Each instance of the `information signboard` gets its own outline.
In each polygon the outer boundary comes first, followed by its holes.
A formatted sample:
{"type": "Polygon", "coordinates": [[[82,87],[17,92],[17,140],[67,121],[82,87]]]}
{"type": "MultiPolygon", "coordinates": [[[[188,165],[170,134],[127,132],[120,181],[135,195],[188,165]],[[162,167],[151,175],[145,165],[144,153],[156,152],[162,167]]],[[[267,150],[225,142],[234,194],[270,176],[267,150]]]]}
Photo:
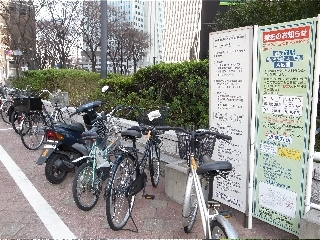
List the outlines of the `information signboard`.
{"type": "Polygon", "coordinates": [[[247,204],[248,176],[248,169],[250,141],[251,101],[252,73],[252,47],[253,27],[246,27],[223,31],[210,33],[209,38],[209,77],[210,95],[209,108],[210,126],[215,128],[221,133],[232,136],[232,141],[229,143],[217,139],[212,158],[216,160],[227,161],[232,163],[233,169],[226,179],[222,178],[216,178],[213,188],[213,198],[242,212],[246,212],[248,208],[247,204]]]}
{"type": "Polygon", "coordinates": [[[303,214],[303,206],[305,194],[306,167],[308,159],[308,150],[313,79],[315,40],[315,19],[310,19],[259,27],[258,42],[258,61],[259,65],[257,83],[255,158],[253,209],[253,215],[260,219],[287,231],[297,235],[299,231],[300,220],[303,214]]]}

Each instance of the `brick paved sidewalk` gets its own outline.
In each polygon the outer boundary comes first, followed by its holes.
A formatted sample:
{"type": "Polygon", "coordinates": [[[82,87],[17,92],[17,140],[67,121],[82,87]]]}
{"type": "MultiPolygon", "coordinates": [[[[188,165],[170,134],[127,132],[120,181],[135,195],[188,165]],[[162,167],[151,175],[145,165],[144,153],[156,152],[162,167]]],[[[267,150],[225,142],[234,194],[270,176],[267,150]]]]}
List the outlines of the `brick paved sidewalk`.
{"type": "MultiPolygon", "coordinates": [[[[156,195],[154,200],[148,200],[141,197],[142,192],[137,195],[132,215],[139,232],[133,232],[135,226],[130,218],[125,228],[128,230],[114,231],[110,229],[106,220],[105,211],[105,202],[101,196],[95,208],[88,212],[84,212],[77,208],[73,200],[71,189],[71,185],[73,178],[73,173],[68,174],[66,180],[58,185],[52,185],[46,179],[44,173],[44,166],[40,166],[36,165],[36,161],[42,150],[30,151],[24,148],[18,135],[12,130],[0,131],[0,144],[27,177],[64,223],[77,238],[133,238],[190,239],[201,239],[203,236],[203,232],[200,219],[200,214],[198,214],[193,231],[189,234],[184,233],[181,223],[181,216],[182,206],[174,202],[166,197],[164,186],[165,178],[161,177],[159,187],[153,188],[149,180],[145,193],[156,195]]],[[[53,238],[42,222],[0,160],[0,182],[2,183],[0,189],[0,239],[8,238],[12,239],[23,238],[53,238]]],[[[234,209],[235,216],[229,220],[235,228],[240,238],[257,238],[261,239],[282,238],[298,238],[294,236],[268,224],[255,219],[253,221],[253,229],[250,230],[243,227],[244,223],[244,215],[234,209]]],[[[0,121],[0,129],[8,128],[9,126],[0,121]]]]}

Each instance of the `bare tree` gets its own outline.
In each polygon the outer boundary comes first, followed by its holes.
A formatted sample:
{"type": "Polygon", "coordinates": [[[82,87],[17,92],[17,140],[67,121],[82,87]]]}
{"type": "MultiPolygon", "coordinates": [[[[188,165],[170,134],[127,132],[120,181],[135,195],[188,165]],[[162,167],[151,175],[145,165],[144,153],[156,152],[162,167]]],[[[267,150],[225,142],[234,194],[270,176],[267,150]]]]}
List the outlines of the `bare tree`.
{"type": "Polygon", "coordinates": [[[129,59],[133,61],[134,69],[134,73],[136,72],[137,68],[137,64],[140,59],[146,54],[146,50],[150,47],[149,45],[150,39],[150,35],[147,33],[142,32],[134,28],[130,28],[128,31],[128,39],[127,43],[128,55],[129,59]]]}
{"type": "MultiPolygon", "coordinates": [[[[91,1],[84,1],[83,6],[83,16],[81,22],[81,27],[82,25],[81,31],[83,42],[83,46],[78,46],[83,52],[90,60],[92,65],[92,71],[96,71],[97,54],[100,46],[101,46],[101,24],[100,17],[101,13],[100,8],[100,0],[95,0],[91,1]]],[[[108,21],[107,30],[111,33],[114,26],[118,22],[124,19],[124,13],[118,10],[112,6],[108,5],[108,21]]]]}
{"type": "Polygon", "coordinates": [[[134,72],[136,72],[137,64],[140,59],[145,55],[145,51],[149,48],[149,44],[150,34],[142,32],[134,27],[132,23],[124,21],[120,23],[114,25],[108,36],[109,37],[108,46],[108,54],[113,64],[114,72],[117,72],[116,65],[120,70],[122,74],[124,73],[123,68],[123,64],[125,60],[130,61],[132,60],[134,64],[134,72]]]}
{"type": "Polygon", "coordinates": [[[55,62],[58,63],[59,68],[66,68],[72,54],[72,50],[78,46],[78,42],[80,38],[81,33],[80,28],[80,20],[79,13],[82,9],[82,2],[78,1],[63,1],[63,2],[56,0],[44,0],[45,7],[50,18],[39,21],[38,26],[39,31],[38,35],[41,40],[42,44],[47,43],[47,46],[42,46],[42,50],[41,55],[46,55],[51,57],[51,63],[55,62]]]}

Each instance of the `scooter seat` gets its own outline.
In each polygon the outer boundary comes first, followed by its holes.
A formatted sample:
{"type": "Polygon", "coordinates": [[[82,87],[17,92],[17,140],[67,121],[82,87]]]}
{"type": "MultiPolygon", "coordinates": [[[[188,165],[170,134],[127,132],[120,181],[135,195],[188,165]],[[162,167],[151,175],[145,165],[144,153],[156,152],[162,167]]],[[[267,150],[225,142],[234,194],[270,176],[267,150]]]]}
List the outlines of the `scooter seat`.
{"type": "Polygon", "coordinates": [[[95,139],[99,136],[98,135],[96,131],[85,131],[87,132],[83,132],[82,135],[82,139],[86,140],[91,139],[95,139]]]}
{"type": "Polygon", "coordinates": [[[67,129],[81,133],[85,132],[85,128],[84,128],[83,124],[79,123],[75,123],[67,124],[59,123],[61,124],[56,124],[55,127],[67,129]]]}
{"type": "Polygon", "coordinates": [[[133,138],[141,138],[142,136],[141,132],[136,130],[130,129],[126,129],[128,130],[121,131],[121,135],[122,137],[133,138]]]}

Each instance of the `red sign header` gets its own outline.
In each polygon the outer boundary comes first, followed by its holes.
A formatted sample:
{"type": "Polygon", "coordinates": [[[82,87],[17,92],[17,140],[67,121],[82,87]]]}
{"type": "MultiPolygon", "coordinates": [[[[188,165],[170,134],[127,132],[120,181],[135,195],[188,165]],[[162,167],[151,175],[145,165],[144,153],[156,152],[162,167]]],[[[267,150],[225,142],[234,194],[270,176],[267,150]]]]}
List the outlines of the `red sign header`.
{"type": "Polygon", "coordinates": [[[309,38],[310,32],[310,26],[304,26],[300,27],[290,28],[284,29],[274,30],[266,32],[263,32],[262,39],[263,37],[263,43],[281,41],[292,40],[309,38]]]}

